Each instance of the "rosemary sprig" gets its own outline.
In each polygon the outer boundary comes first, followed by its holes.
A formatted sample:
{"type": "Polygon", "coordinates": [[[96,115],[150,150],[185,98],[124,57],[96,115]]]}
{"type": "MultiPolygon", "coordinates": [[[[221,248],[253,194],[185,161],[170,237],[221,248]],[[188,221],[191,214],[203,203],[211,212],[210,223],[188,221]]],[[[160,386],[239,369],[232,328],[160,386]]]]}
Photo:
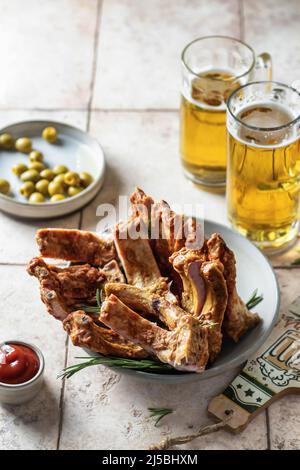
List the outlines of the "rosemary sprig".
{"type": "Polygon", "coordinates": [[[100,308],[101,310],[101,306],[103,301],[103,297],[102,290],[98,289],[96,291],[96,299],[97,305],[94,305],[80,304],[76,306],[77,308],[82,310],[86,312],[86,313],[95,314],[99,313],[100,308]]]}
{"type": "Polygon", "coordinates": [[[156,418],[155,423],[155,427],[157,427],[161,419],[167,415],[172,413],[175,411],[171,408],[159,408],[149,407],[148,409],[150,412],[150,417],[154,417],[156,418]]]}
{"type": "MultiPolygon", "coordinates": [[[[98,356],[77,364],[69,366],[63,369],[61,374],[58,375],[58,378],[68,378],[72,377],[76,373],[82,370],[87,367],[97,365],[104,365],[112,367],[118,367],[126,369],[131,369],[143,371],[145,370],[152,371],[152,370],[159,371],[157,370],[164,371],[172,369],[168,364],[159,363],[153,360],[149,359],[136,360],[132,359],[128,359],[111,356],[104,356],[100,355],[98,356]]],[[[76,359],[86,359],[86,357],[76,357],[76,359]]]]}
{"type": "Polygon", "coordinates": [[[255,289],[251,297],[246,304],[247,308],[250,310],[260,303],[263,299],[263,295],[257,295],[258,289],[255,289]]]}
{"type": "Polygon", "coordinates": [[[96,299],[98,307],[98,309],[101,309],[102,301],[103,303],[102,294],[102,290],[98,289],[96,291],[96,299]]]}
{"type": "Polygon", "coordinates": [[[84,311],[84,312],[90,314],[98,314],[99,316],[99,307],[97,306],[81,304],[77,305],[76,304],[76,309],[77,308],[84,311]]]}
{"type": "Polygon", "coordinates": [[[300,265],[300,258],[298,258],[294,260],[291,264],[294,265],[300,265]]]}

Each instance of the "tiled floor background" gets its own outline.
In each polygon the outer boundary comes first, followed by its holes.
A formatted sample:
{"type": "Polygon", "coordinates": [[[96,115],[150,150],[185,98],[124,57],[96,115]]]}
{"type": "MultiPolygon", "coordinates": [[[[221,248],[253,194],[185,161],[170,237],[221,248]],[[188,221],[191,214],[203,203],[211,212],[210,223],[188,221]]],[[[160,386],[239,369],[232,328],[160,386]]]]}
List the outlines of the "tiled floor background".
{"type": "MultiPolygon", "coordinates": [[[[0,126],[22,119],[49,118],[68,122],[92,133],[102,143],[107,157],[108,169],[104,187],[92,204],[82,211],[63,219],[51,221],[52,226],[94,229],[98,220],[94,212],[100,202],[115,202],[119,194],[129,194],[137,183],[155,197],[174,202],[202,202],[220,223],[227,223],[224,196],[202,192],[183,179],[178,159],[178,118],[177,114],[180,80],[179,54],[183,46],[194,37],[210,34],[226,34],[246,40],[259,53],[266,50],[274,56],[274,78],[289,83],[300,78],[300,1],[258,0],[58,0],[45,1],[27,0],[25,9],[23,0],[0,0],[0,55],[2,62],[0,85],[0,126]]],[[[66,339],[60,324],[47,316],[39,299],[36,283],[25,274],[25,263],[36,253],[33,238],[37,223],[14,219],[0,213],[0,266],[1,338],[18,337],[32,340],[44,350],[47,363],[47,382],[42,394],[30,404],[18,407],[0,406],[0,448],[69,449],[112,449],[145,448],[168,433],[184,434],[207,422],[206,409],[209,399],[221,391],[234,375],[234,371],[206,382],[177,386],[150,384],[115,374],[101,367],[87,370],[65,383],[55,377],[65,364],[71,364],[78,352],[66,339]],[[170,416],[160,428],[155,428],[148,416],[147,406],[166,406],[177,408],[176,414],[170,416]]],[[[201,438],[183,447],[193,449],[286,449],[300,448],[300,416],[299,397],[286,397],[262,414],[241,434],[234,437],[225,432],[201,438]]],[[[289,263],[300,254],[295,250],[273,260],[281,285],[283,311],[299,291],[300,271],[289,263]]]]}

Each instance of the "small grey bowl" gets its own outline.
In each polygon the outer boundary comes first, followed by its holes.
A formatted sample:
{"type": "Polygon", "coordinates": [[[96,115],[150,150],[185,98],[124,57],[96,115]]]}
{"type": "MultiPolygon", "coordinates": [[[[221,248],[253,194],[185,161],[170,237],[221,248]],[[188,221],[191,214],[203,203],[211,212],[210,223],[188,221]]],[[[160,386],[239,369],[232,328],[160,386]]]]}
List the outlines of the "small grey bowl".
{"type": "Polygon", "coordinates": [[[44,373],[45,363],[44,357],[40,349],[33,345],[33,344],[17,340],[9,340],[1,343],[0,347],[6,344],[17,344],[29,347],[31,349],[37,354],[39,361],[39,369],[37,373],[33,378],[26,382],[19,384],[9,384],[0,382],[0,402],[5,404],[18,405],[29,401],[35,397],[40,390],[42,386],[44,373]]]}

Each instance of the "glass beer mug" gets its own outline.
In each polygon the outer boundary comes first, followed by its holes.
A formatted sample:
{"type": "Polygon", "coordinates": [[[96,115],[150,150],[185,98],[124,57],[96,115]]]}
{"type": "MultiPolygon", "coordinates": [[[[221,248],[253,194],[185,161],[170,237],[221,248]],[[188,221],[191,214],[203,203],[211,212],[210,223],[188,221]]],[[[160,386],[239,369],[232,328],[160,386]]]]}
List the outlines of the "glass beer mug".
{"type": "Polygon", "coordinates": [[[300,185],[300,95],[297,90],[281,83],[267,81],[250,83],[233,92],[227,103],[228,155],[227,184],[227,193],[228,215],[233,226],[263,249],[270,253],[289,245],[297,236],[299,224],[298,220],[300,185]]]}
{"type": "Polygon", "coordinates": [[[225,185],[226,177],[226,101],[230,94],[236,89],[252,80],[255,70],[264,73],[264,79],[271,79],[271,60],[269,55],[265,53],[256,58],[253,49],[241,41],[232,38],[220,36],[209,36],[194,40],[186,46],[182,53],[182,65],[183,75],[181,109],[180,147],[182,163],[185,175],[194,182],[203,185],[213,187],[221,187],[225,185]]]}

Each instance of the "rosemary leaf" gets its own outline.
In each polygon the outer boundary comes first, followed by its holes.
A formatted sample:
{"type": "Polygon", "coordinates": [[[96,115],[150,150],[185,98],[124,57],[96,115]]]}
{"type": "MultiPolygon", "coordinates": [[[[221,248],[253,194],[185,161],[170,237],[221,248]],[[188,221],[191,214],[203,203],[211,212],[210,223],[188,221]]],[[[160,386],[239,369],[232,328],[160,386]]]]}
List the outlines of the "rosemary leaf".
{"type": "Polygon", "coordinates": [[[171,408],[157,408],[151,407],[147,409],[150,411],[150,417],[154,417],[156,418],[155,423],[155,427],[157,427],[161,419],[167,415],[172,413],[175,411],[171,408]]]}
{"type": "Polygon", "coordinates": [[[96,313],[94,314],[99,314],[99,307],[97,306],[81,304],[77,305],[76,304],[76,309],[77,308],[84,311],[85,313],[89,313],[91,314],[96,313]]]}
{"type": "Polygon", "coordinates": [[[263,299],[263,295],[257,295],[258,289],[255,289],[251,297],[246,304],[247,308],[250,310],[260,303],[263,299]]]}
{"type": "Polygon", "coordinates": [[[75,307],[81,310],[82,310],[88,314],[99,314],[99,309],[100,311],[103,300],[103,290],[97,289],[96,292],[96,299],[97,305],[79,304],[75,307]]]}
{"type": "Polygon", "coordinates": [[[294,260],[291,264],[294,265],[300,265],[300,258],[298,258],[294,260]]]}
{"type": "Polygon", "coordinates": [[[97,304],[99,309],[101,309],[102,299],[102,290],[98,289],[96,291],[96,298],[97,304]]]}
{"type": "MultiPolygon", "coordinates": [[[[68,378],[72,377],[76,373],[82,370],[87,367],[97,365],[104,365],[112,367],[118,367],[126,369],[131,369],[143,371],[145,370],[152,371],[164,371],[172,369],[170,365],[157,362],[151,359],[136,360],[132,359],[121,358],[112,356],[105,356],[99,355],[99,356],[92,358],[80,363],[66,367],[58,376],[58,378],[68,378]]],[[[86,357],[76,357],[76,359],[86,359],[86,357]]]]}

